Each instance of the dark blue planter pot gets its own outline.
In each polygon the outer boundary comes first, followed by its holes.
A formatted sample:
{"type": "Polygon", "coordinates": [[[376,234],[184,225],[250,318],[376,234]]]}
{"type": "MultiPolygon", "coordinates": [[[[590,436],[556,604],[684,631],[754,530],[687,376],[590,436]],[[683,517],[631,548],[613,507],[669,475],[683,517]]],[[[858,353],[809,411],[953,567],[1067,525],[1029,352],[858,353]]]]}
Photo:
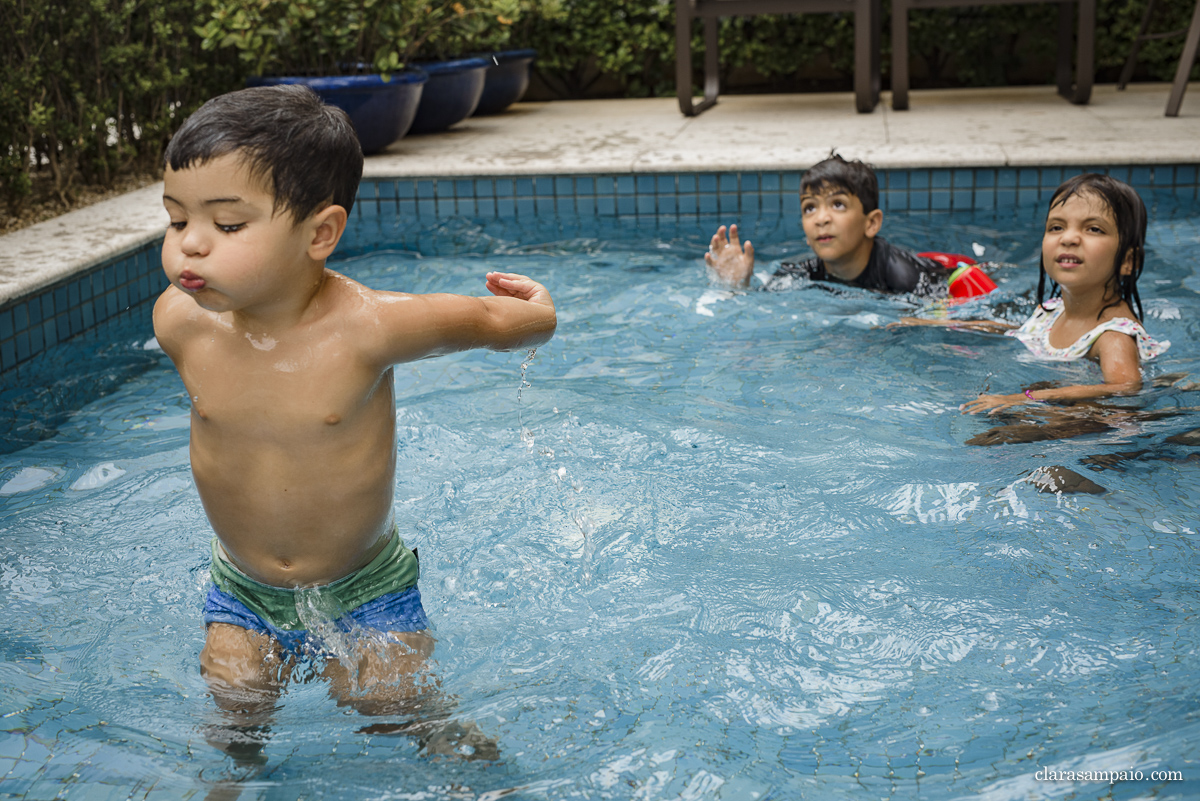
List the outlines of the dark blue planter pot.
{"type": "Polygon", "coordinates": [[[479,116],[499,113],[517,101],[523,96],[529,85],[531,65],[536,56],[536,50],[528,49],[492,53],[487,57],[492,64],[487,73],[484,90],[474,115],[479,116]]]}
{"type": "Polygon", "coordinates": [[[286,84],[301,84],[309,86],[327,103],[346,110],[354,126],[364,154],[380,152],[405,135],[413,122],[428,76],[420,70],[408,70],[392,74],[386,83],[379,74],[307,78],[290,76],[274,77],[251,77],[246,83],[251,86],[286,84]]]}
{"type": "Polygon", "coordinates": [[[429,74],[429,79],[423,92],[410,133],[425,133],[441,131],[470,116],[475,111],[483,91],[490,60],[481,58],[469,58],[438,62],[420,62],[414,65],[429,74]]]}

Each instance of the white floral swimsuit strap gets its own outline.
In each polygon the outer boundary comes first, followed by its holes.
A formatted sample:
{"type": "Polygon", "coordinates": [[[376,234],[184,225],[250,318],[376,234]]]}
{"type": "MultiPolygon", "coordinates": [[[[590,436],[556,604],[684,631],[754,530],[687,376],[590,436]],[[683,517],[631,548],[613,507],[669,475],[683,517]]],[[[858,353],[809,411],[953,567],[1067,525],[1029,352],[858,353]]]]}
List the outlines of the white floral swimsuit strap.
{"type": "Polygon", "coordinates": [[[1140,323],[1128,318],[1113,318],[1098,325],[1065,348],[1057,348],[1049,343],[1050,330],[1063,311],[1062,298],[1053,298],[1038,307],[1030,318],[1019,328],[1006,334],[1021,341],[1032,354],[1039,359],[1065,361],[1085,357],[1098,337],[1107,331],[1116,331],[1135,338],[1141,362],[1155,358],[1170,347],[1170,341],[1157,341],[1148,334],[1140,323]]]}

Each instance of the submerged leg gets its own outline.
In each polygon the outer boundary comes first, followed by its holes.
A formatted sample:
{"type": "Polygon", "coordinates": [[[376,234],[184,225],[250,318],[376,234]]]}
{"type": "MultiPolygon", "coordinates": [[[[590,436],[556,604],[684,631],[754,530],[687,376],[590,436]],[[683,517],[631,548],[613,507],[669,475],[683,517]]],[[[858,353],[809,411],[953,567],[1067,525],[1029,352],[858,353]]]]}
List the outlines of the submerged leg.
{"type": "Polygon", "coordinates": [[[210,623],[207,628],[206,642],[200,656],[201,671],[216,704],[225,714],[225,723],[205,728],[206,740],[242,766],[262,764],[265,760],[261,753],[268,739],[270,718],[282,689],[290,675],[292,663],[285,656],[278,642],[266,634],[223,623],[210,623]]]}
{"type": "Polygon", "coordinates": [[[401,716],[407,720],[396,723],[379,723],[364,727],[362,732],[379,735],[395,734],[414,736],[425,754],[471,759],[495,760],[500,756],[495,739],[488,738],[473,722],[460,722],[449,719],[454,702],[442,692],[426,667],[436,642],[428,632],[387,632],[358,638],[355,652],[347,659],[330,659],[324,673],[330,682],[330,692],[339,706],[348,706],[367,716],[401,716]]]}

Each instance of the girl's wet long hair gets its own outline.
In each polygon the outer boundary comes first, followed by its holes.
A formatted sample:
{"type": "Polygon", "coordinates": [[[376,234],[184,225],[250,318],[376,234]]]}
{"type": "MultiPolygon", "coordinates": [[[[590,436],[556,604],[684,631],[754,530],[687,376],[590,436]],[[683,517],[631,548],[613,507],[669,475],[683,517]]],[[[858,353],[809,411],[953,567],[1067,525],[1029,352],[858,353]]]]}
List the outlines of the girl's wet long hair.
{"type": "MultiPolygon", "coordinates": [[[[1147,212],[1143,201],[1134,189],[1120,180],[1102,174],[1086,173],[1071,178],[1058,187],[1051,200],[1048,213],[1074,196],[1091,195],[1103,200],[1113,215],[1118,235],[1118,246],[1112,273],[1107,287],[1115,299],[1103,307],[1100,312],[1123,301],[1134,310],[1140,322],[1144,314],[1137,287],[1137,281],[1143,269],[1145,253],[1144,249],[1147,227],[1147,212]],[[1128,275],[1121,275],[1121,266],[1129,254],[1132,268],[1128,275]]],[[[1038,289],[1038,304],[1043,304],[1048,277],[1043,257],[1041,262],[1038,289]]],[[[1061,287],[1051,279],[1050,299],[1061,295],[1061,287]]]]}

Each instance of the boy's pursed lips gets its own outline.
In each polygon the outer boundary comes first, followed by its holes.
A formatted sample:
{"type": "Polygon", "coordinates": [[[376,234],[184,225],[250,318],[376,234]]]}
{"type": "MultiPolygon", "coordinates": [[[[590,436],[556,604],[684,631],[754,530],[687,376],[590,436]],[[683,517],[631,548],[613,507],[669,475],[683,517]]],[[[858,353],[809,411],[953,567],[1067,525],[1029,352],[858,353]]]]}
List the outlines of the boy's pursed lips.
{"type": "Polygon", "coordinates": [[[179,280],[183,289],[193,291],[197,291],[203,288],[205,284],[205,280],[196,275],[189,270],[185,270],[180,275],[179,280]]]}

